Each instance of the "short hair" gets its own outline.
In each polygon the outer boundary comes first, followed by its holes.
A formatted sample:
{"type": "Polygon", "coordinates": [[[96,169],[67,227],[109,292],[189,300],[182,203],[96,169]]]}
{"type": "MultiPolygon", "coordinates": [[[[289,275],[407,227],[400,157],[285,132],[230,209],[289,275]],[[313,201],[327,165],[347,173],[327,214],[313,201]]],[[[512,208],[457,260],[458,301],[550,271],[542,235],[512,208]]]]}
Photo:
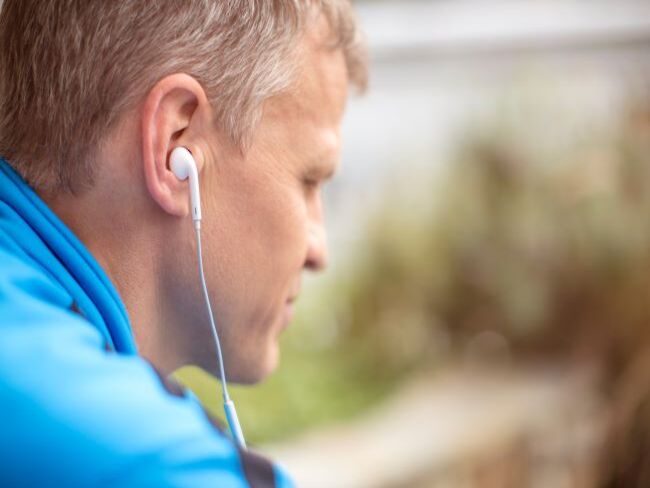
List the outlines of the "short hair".
{"type": "Polygon", "coordinates": [[[203,87],[215,111],[216,123],[244,150],[260,118],[263,101],[289,88],[295,70],[291,55],[306,24],[318,13],[324,14],[332,29],[332,46],[343,50],[351,83],[361,90],[366,89],[367,63],[364,48],[349,0],[4,0],[0,0],[0,153],[35,189],[45,192],[77,192],[93,184],[94,165],[93,160],[103,136],[162,78],[172,73],[183,72],[195,77],[203,87]]]}

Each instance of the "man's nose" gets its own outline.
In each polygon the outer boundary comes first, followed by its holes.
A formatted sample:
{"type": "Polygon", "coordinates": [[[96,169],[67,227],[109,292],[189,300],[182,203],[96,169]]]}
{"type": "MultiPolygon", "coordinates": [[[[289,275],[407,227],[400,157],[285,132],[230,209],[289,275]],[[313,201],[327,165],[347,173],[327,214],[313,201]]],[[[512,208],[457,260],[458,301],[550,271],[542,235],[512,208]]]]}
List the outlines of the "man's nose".
{"type": "Polygon", "coordinates": [[[327,238],[325,228],[321,221],[320,223],[315,223],[310,227],[308,239],[308,249],[305,264],[305,268],[315,271],[323,270],[328,265],[328,257],[327,238]]]}

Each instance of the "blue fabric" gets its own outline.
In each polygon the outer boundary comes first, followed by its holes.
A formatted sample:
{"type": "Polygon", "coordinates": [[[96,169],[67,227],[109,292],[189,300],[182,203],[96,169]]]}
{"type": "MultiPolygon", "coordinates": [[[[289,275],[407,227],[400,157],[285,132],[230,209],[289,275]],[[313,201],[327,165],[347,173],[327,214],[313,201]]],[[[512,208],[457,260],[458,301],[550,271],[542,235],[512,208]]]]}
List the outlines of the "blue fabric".
{"type": "MultiPolygon", "coordinates": [[[[0,159],[0,486],[6,486],[241,487],[247,486],[239,453],[228,437],[213,428],[199,404],[190,396],[173,396],[167,392],[152,367],[138,355],[125,308],[110,280],[84,246],[6,162],[0,159]],[[81,313],[70,310],[75,303],[81,313]],[[107,345],[116,352],[107,352],[107,345]]],[[[275,467],[276,486],[290,487],[291,483],[284,473],[275,467]]]]}

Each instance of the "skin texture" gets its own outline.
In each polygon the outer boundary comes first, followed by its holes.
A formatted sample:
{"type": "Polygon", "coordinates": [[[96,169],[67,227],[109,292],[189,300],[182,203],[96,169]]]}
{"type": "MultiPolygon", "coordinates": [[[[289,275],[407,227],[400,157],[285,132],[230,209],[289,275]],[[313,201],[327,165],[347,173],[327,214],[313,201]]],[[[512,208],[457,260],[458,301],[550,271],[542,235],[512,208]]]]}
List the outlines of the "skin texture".
{"type": "Polygon", "coordinates": [[[189,147],[198,165],[203,210],[202,233],[205,271],[229,380],[241,383],[254,383],[266,377],[278,364],[278,337],[290,321],[292,302],[299,294],[302,271],[323,269],[328,261],[320,190],[323,184],[335,171],[339,161],[340,125],[347,97],[347,73],[342,51],[327,46],[328,27],[323,19],[314,20],[296,47],[297,71],[294,85],[285,93],[264,102],[262,118],[245,153],[234,146],[214,122],[214,112],[200,84],[187,74],[173,74],[159,81],[139,106],[127,113],[99,149],[99,169],[94,187],[80,195],[43,196],[53,209],[85,243],[112,279],[127,307],[140,354],[168,374],[186,364],[195,364],[213,373],[218,373],[215,350],[199,285],[195,242],[190,214],[188,183],[177,180],[168,167],[169,154],[177,146],[189,147]]]}

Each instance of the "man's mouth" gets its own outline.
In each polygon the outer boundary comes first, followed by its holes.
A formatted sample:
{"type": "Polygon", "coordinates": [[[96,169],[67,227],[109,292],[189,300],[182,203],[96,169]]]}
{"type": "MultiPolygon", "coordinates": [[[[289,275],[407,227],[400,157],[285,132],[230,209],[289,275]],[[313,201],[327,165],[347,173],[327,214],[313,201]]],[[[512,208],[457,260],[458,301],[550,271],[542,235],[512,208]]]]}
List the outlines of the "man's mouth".
{"type": "Polygon", "coordinates": [[[286,327],[293,318],[295,313],[295,307],[294,302],[297,297],[298,296],[294,296],[290,298],[285,302],[284,313],[284,326],[286,327]]]}

